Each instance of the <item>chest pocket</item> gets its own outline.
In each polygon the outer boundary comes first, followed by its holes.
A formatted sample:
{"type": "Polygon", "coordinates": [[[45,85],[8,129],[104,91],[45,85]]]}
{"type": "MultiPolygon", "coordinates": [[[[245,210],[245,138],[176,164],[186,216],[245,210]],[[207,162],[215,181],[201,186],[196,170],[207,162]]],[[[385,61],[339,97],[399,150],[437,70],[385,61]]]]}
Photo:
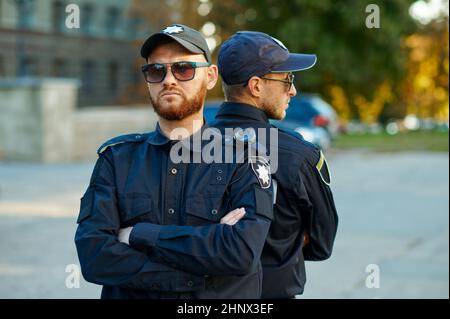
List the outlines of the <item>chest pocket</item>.
{"type": "Polygon", "coordinates": [[[118,198],[119,202],[120,215],[121,225],[125,227],[131,226],[139,222],[148,222],[155,223],[156,221],[154,209],[154,202],[149,194],[139,193],[128,193],[124,194],[120,194],[118,198]]]}
{"type": "Polygon", "coordinates": [[[227,210],[227,204],[224,198],[224,194],[206,194],[202,195],[198,194],[187,198],[186,206],[185,225],[197,226],[213,224],[217,224],[220,223],[220,219],[226,214],[227,210]]]}
{"type": "Polygon", "coordinates": [[[226,185],[227,183],[228,165],[223,163],[215,163],[211,165],[210,176],[210,185],[226,185]]]}

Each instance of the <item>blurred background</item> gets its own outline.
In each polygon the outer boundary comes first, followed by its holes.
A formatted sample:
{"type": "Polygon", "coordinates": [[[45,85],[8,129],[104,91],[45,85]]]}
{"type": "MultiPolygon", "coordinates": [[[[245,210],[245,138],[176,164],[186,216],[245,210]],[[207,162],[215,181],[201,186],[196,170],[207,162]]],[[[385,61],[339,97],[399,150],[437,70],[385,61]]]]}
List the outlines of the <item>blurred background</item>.
{"type": "MultiPolygon", "coordinates": [[[[98,298],[99,286],[87,283],[81,278],[73,239],[79,200],[87,186],[99,145],[111,137],[121,134],[151,131],[157,123],[139,67],[144,61],[139,54],[141,44],[151,34],[173,23],[183,23],[199,30],[205,35],[215,62],[221,43],[238,30],[263,31],[279,39],[293,52],[317,53],[318,61],[314,68],[296,74],[297,97],[291,100],[286,119],[273,124],[283,128],[296,131],[325,150],[332,176],[332,188],[341,221],[333,255],[327,262],[307,263],[308,281],[303,298],[449,298],[449,248],[448,225],[449,198],[448,167],[449,91],[449,0],[308,1],[304,0],[167,0],[163,1],[123,0],[0,0],[0,298],[98,298]]],[[[206,101],[205,117],[211,121],[224,97],[219,82],[206,101]]]]}

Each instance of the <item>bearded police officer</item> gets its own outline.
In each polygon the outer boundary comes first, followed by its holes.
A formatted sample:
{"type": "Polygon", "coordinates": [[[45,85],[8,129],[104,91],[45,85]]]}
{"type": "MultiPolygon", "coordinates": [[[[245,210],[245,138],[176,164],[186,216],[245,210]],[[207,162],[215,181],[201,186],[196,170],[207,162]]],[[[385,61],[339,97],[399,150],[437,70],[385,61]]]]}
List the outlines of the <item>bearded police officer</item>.
{"type": "MultiPolygon", "coordinates": [[[[276,145],[267,137],[267,151],[271,153],[271,166],[273,166],[273,152],[277,153],[277,167],[272,167],[274,187],[276,198],[274,209],[274,217],[262,255],[263,269],[263,298],[291,298],[303,292],[306,279],[304,260],[324,260],[330,257],[337,229],[338,218],[330,186],[331,182],[326,160],[322,152],[315,146],[307,142],[298,134],[277,130],[276,145]]],[[[222,77],[226,101],[221,107],[213,125],[222,129],[229,127],[253,128],[259,137],[261,131],[268,136],[272,127],[268,119],[283,119],[291,97],[296,95],[293,72],[304,70],[312,67],[316,61],[316,56],[307,54],[293,54],[278,40],[264,33],[243,31],[237,33],[221,45],[218,60],[219,73],[222,77]]]]}
{"type": "MultiPolygon", "coordinates": [[[[173,25],[149,37],[142,46],[141,55],[147,62],[142,68],[148,87],[152,104],[159,120],[156,130],[150,133],[119,136],[108,141],[99,148],[97,161],[87,190],[82,199],[75,240],[83,274],[88,281],[103,285],[102,298],[259,298],[261,294],[261,254],[272,217],[272,186],[268,164],[260,156],[250,164],[246,161],[199,163],[179,162],[173,158],[180,152],[187,150],[190,159],[202,152],[204,144],[195,142],[208,128],[203,119],[203,106],[207,90],[212,89],[217,81],[217,67],[211,64],[211,56],[205,40],[200,33],[184,25],[173,25]]],[[[233,146],[242,139],[223,138],[225,147],[233,146]]]]}

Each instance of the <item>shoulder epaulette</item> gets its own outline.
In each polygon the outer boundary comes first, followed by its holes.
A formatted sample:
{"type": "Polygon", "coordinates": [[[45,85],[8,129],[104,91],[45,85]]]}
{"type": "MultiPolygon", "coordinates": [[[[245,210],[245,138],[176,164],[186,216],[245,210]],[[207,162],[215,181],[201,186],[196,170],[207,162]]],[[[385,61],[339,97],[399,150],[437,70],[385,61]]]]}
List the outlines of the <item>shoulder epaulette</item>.
{"type": "Polygon", "coordinates": [[[105,150],[106,152],[107,148],[115,145],[130,142],[141,142],[147,139],[150,133],[145,133],[147,134],[130,134],[122,135],[112,138],[104,143],[98,148],[97,153],[99,155],[101,155],[105,150]]]}

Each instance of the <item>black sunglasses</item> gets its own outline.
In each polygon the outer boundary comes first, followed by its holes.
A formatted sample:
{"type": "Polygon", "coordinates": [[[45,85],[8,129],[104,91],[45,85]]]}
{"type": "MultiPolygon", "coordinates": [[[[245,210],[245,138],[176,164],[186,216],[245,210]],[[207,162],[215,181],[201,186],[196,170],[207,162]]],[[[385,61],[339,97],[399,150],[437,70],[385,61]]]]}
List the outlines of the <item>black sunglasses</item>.
{"type": "Polygon", "coordinates": [[[167,73],[167,66],[170,66],[171,71],[173,75],[177,80],[182,81],[187,81],[192,80],[195,76],[195,69],[201,67],[207,67],[211,64],[207,62],[195,62],[179,61],[181,62],[167,63],[162,63],[146,64],[142,66],[142,71],[144,75],[145,79],[148,83],[159,83],[163,81],[167,73]]]}
{"type": "Polygon", "coordinates": [[[289,84],[287,92],[288,90],[289,92],[294,82],[294,75],[293,73],[289,73],[287,77],[288,78],[284,80],[278,79],[268,78],[261,76],[260,78],[267,80],[282,82],[288,84],[289,84]]]}

